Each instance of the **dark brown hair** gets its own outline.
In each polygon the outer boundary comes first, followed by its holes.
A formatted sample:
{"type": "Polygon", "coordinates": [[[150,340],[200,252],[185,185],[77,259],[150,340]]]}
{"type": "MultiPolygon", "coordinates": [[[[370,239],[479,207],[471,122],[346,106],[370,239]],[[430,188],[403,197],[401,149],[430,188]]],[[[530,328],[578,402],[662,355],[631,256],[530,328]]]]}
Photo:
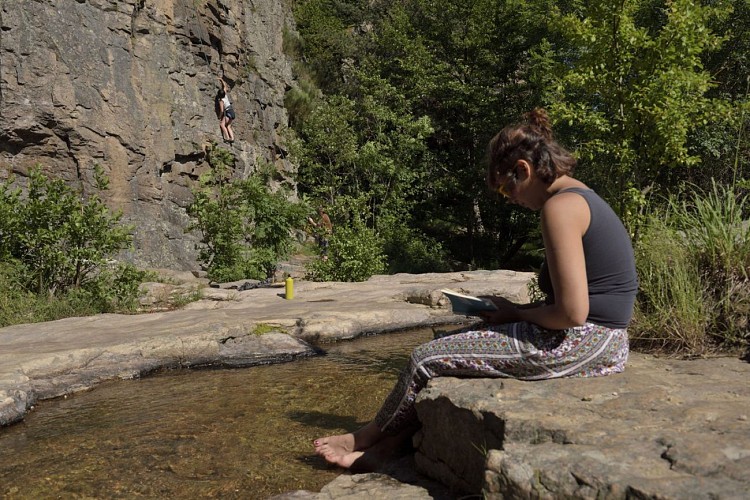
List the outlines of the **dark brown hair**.
{"type": "Polygon", "coordinates": [[[541,108],[537,108],[525,114],[521,123],[506,127],[502,130],[490,141],[488,149],[488,160],[487,183],[493,187],[499,184],[500,178],[506,174],[516,163],[520,159],[527,161],[543,181],[549,184],[562,175],[571,175],[576,165],[576,160],[571,153],[557,143],[553,136],[548,116],[545,110],[541,108]]]}

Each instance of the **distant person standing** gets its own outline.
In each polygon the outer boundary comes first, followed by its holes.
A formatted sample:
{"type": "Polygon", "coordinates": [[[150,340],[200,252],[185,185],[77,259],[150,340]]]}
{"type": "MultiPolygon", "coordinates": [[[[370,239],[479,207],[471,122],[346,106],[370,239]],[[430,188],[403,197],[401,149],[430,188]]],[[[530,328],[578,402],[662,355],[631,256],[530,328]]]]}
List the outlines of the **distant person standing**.
{"type": "Polygon", "coordinates": [[[308,221],[316,228],[315,234],[321,251],[322,260],[328,260],[328,255],[329,238],[333,230],[332,223],[328,214],[324,211],[322,207],[318,207],[317,211],[318,213],[318,220],[316,221],[311,218],[313,217],[308,217],[308,221]]]}
{"type": "Polygon", "coordinates": [[[219,105],[220,127],[224,141],[231,143],[234,142],[234,134],[232,128],[232,124],[236,117],[228,93],[228,88],[222,77],[217,77],[221,84],[221,88],[218,93],[219,105]]]}

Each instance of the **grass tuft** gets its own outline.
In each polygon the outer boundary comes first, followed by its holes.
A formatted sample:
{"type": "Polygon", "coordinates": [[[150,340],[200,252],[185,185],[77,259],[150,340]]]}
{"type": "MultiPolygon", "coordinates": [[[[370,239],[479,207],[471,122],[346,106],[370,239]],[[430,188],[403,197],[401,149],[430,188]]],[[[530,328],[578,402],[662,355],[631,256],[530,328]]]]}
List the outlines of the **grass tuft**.
{"type": "Polygon", "coordinates": [[[636,245],[636,258],[641,285],[632,331],[634,347],[690,356],[706,354],[715,351],[733,351],[749,346],[748,320],[750,313],[750,238],[745,220],[750,210],[748,196],[735,187],[714,184],[709,191],[691,191],[682,196],[672,196],[664,208],[649,213],[636,245]]]}

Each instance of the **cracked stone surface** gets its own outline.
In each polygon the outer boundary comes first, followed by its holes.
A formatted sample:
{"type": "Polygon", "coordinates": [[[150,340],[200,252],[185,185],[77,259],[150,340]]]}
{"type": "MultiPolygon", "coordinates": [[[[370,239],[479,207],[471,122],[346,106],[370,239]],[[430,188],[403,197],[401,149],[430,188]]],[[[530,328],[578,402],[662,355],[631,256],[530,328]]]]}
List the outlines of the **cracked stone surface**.
{"type": "Polygon", "coordinates": [[[665,359],[633,353],[625,372],[614,376],[532,382],[498,379],[436,378],[420,395],[416,406],[424,428],[417,437],[419,448],[415,460],[422,471],[461,492],[482,492],[485,498],[708,498],[747,499],[750,488],[750,363],[734,358],[686,360],[665,359]]]}

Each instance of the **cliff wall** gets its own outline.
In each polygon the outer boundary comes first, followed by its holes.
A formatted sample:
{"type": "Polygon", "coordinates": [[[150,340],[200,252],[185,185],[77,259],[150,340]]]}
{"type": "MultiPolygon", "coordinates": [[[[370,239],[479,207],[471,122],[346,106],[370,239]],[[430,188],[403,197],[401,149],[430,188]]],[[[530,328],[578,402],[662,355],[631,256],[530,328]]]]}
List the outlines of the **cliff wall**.
{"type": "Polygon", "coordinates": [[[110,189],[103,195],[112,208],[122,210],[125,222],[135,224],[135,247],[123,257],[141,266],[189,270],[197,268],[195,245],[197,235],[184,233],[188,222],[186,211],[199,176],[209,168],[205,158],[205,146],[213,142],[232,150],[236,159],[234,177],[245,177],[262,163],[273,163],[283,180],[291,170],[281,134],[288,121],[283,104],[284,92],[292,83],[291,64],[282,51],[285,30],[295,30],[288,2],[267,0],[3,0],[0,4],[0,178],[13,174],[21,185],[31,167],[41,163],[44,171],[80,187],[85,192],[93,187],[94,164],[101,165],[110,178],[110,189]],[[227,81],[237,117],[234,126],[237,141],[231,146],[223,144],[215,108],[219,75],[227,81]]]}

